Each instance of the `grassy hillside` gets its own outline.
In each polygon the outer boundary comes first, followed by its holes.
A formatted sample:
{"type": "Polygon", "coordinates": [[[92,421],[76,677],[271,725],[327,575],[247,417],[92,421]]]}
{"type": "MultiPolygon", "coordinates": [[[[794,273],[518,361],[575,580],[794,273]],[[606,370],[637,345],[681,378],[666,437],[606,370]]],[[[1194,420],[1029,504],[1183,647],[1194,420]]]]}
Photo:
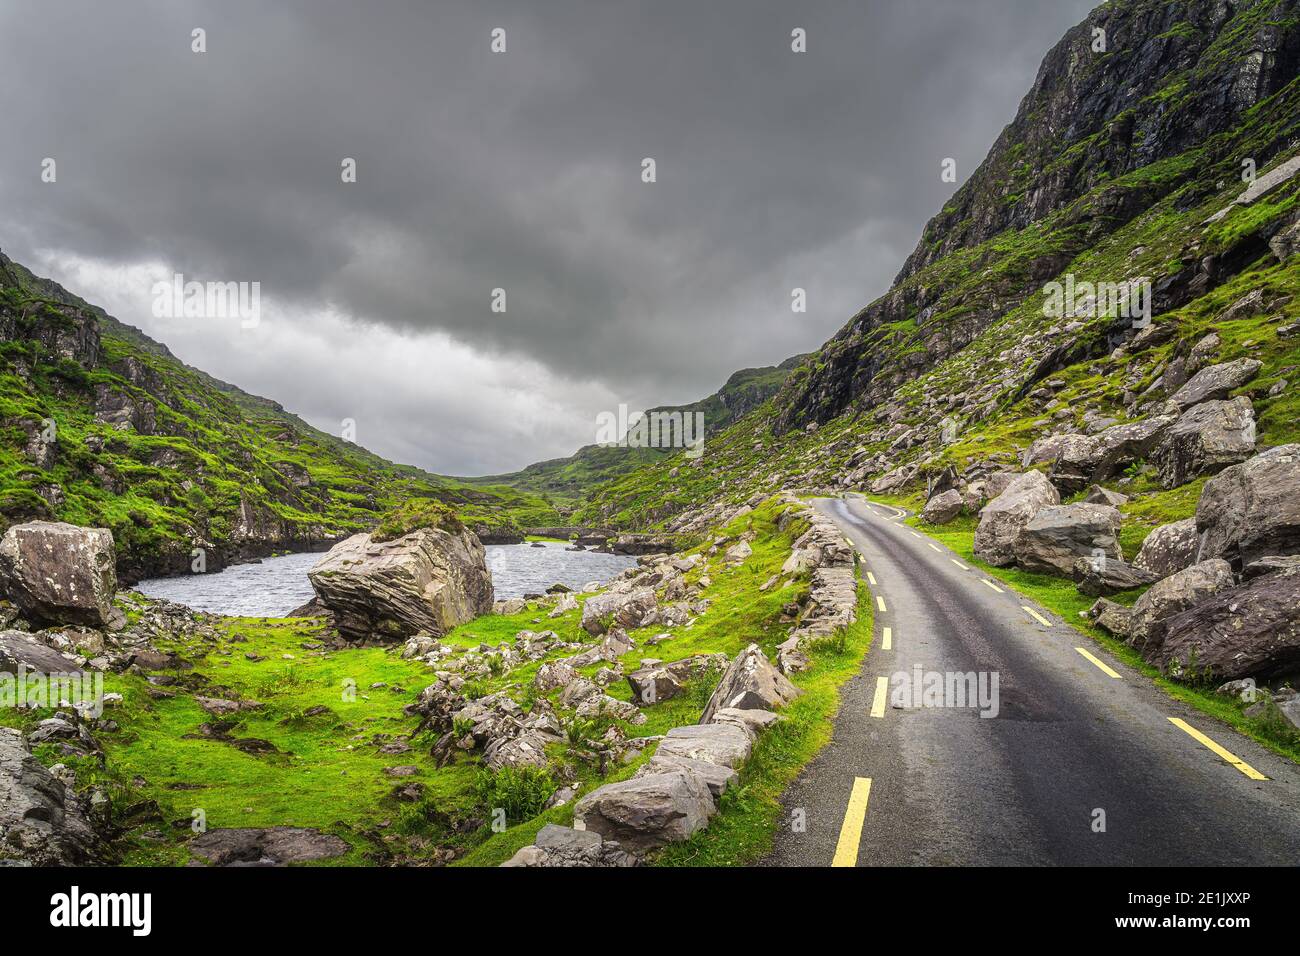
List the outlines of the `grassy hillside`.
{"type": "Polygon", "coordinates": [[[192,548],[205,548],[209,570],[231,559],[317,546],[373,525],[382,513],[407,498],[433,498],[454,506],[467,523],[487,535],[516,536],[522,526],[555,522],[551,505],[535,494],[490,483],[474,485],[390,463],[354,444],[315,429],[274,402],[248,394],[178,361],[165,347],[7,259],[0,256],[0,525],[42,517],[111,528],[119,549],[119,570],[127,577],[189,569],[192,548]]]}

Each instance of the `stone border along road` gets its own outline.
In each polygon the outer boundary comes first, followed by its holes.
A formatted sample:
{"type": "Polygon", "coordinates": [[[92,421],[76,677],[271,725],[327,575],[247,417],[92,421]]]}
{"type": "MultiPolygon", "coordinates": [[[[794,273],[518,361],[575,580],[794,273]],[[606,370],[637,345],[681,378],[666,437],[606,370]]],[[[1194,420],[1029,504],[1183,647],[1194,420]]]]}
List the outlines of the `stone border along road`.
{"type": "Polygon", "coordinates": [[[1164,693],[1152,681],[1111,659],[1075,629],[901,522],[906,513],[859,499],[817,499],[813,505],[833,519],[863,556],[863,573],[876,600],[875,640],[861,672],[842,687],[834,737],[783,795],[784,821],[766,865],[1204,865],[1295,864],[1300,861],[1300,767],[1164,693]],[[983,719],[977,707],[895,709],[878,691],[897,671],[911,673],[917,664],[926,672],[998,672],[1000,713],[983,719]],[[1102,811],[1106,829],[1095,831],[1102,811]]]}

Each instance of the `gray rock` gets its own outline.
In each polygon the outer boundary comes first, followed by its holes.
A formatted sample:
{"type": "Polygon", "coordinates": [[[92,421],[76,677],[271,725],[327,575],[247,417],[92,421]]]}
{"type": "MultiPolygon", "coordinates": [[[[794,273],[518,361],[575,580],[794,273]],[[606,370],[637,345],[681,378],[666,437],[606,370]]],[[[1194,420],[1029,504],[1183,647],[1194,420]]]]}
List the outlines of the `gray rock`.
{"type": "Polygon", "coordinates": [[[1153,585],[1134,605],[1129,643],[1141,651],[1148,660],[1154,660],[1163,642],[1166,621],[1201,602],[1233,586],[1234,580],[1231,568],[1225,560],[1211,559],[1178,572],[1153,585]]]}
{"type": "Polygon", "coordinates": [[[1059,505],[1060,497],[1056,489],[1041,472],[1030,471],[1017,478],[981,510],[979,523],[974,536],[974,555],[994,566],[1007,566],[1016,559],[1016,540],[1026,525],[1042,508],[1059,505]]]}
{"type": "Polygon", "coordinates": [[[1230,401],[1208,401],[1194,406],[1182,414],[1174,425],[1170,427],[1153,453],[1152,459],[1157,468],[1162,486],[1166,488],[1177,487],[1205,474],[1209,474],[1245,460],[1254,454],[1256,431],[1253,407],[1248,397],[1240,396],[1230,401]]]}
{"type": "Polygon", "coordinates": [[[624,851],[618,842],[603,840],[598,833],[573,829],[548,823],[537,834],[534,845],[522,848],[502,867],[623,867],[641,865],[636,857],[624,851]]]}
{"type": "Polygon", "coordinates": [[[1108,558],[1101,560],[1093,558],[1078,558],[1074,564],[1073,575],[1077,589],[1082,594],[1094,597],[1101,597],[1152,584],[1160,580],[1160,576],[1148,571],[1135,568],[1120,559],[1108,558]]]}
{"type": "Polygon", "coordinates": [[[111,532],[101,528],[84,528],[61,522],[34,521],[10,526],[0,540],[0,591],[26,615],[41,623],[74,624],[102,627],[109,622],[117,583],[115,569],[115,549],[111,532]]]}
{"type": "Polygon", "coordinates": [[[368,534],[357,534],[336,545],[307,574],[322,604],[334,613],[337,628],[345,637],[403,640],[423,630],[440,637],[453,628],[493,609],[491,576],[486,564],[486,553],[477,536],[469,530],[449,531],[438,528],[422,528],[392,541],[377,542],[368,534]]]}
{"type": "Polygon", "coordinates": [[[678,771],[686,772],[698,777],[705,783],[713,797],[717,799],[738,780],[739,776],[737,772],[729,767],[701,759],[690,758],[671,753],[658,752],[638,770],[634,777],[678,771]]]}
{"type": "Polygon", "coordinates": [[[684,840],[706,825],[716,811],[715,802],[706,782],[697,775],[681,770],[652,774],[602,786],[578,801],[574,809],[574,829],[597,832],[605,839],[612,839],[633,852],[641,852],[684,840]]]}
{"type": "Polygon", "coordinates": [[[1093,484],[1084,500],[1084,503],[1106,505],[1118,508],[1129,501],[1129,497],[1121,493],[1093,484]]]}
{"type": "Polygon", "coordinates": [[[1101,481],[1114,477],[1130,465],[1148,458],[1177,420],[1177,416],[1171,415],[1151,416],[1136,422],[1115,425],[1096,435],[1094,456],[1091,462],[1093,481],[1101,481]]]}
{"type": "Polygon", "coordinates": [[[1243,580],[1248,581],[1258,577],[1300,567],[1300,553],[1282,556],[1274,555],[1260,558],[1245,566],[1242,572],[1243,580]]]}
{"type": "Polygon", "coordinates": [[[1200,543],[1195,517],[1158,526],[1148,534],[1133,561],[1133,567],[1164,577],[1182,570],[1196,563],[1200,543]]]}
{"type": "Polygon", "coordinates": [[[1266,679],[1300,672],[1300,569],[1291,569],[1256,578],[1240,586],[1218,592],[1165,621],[1163,643],[1148,658],[1168,674],[1197,679],[1208,676],[1220,681],[1248,677],[1266,679]]]}
{"type": "Polygon", "coordinates": [[[643,667],[628,674],[626,678],[632,691],[633,700],[642,705],[648,705],[674,698],[684,693],[690,681],[701,677],[712,668],[722,671],[729,662],[724,654],[706,654],[693,656],[669,663],[643,667]]]}
{"type": "Polygon", "coordinates": [[[1240,464],[1229,467],[1206,483],[1197,506],[1196,523],[1201,536],[1201,557],[1222,557],[1237,565],[1249,564],[1263,557],[1300,553],[1300,444],[1288,444],[1271,449],[1240,464]]]}
{"type": "Polygon", "coordinates": [[[700,719],[701,724],[709,723],[716,712],[722,708],[770,710],[788,703],[802,692],[798,689],[769,662],[757,645],[751,644],[731,662],[709,700],[700,719]]]}
{"type": "Polygon", "coordinates": [[[1133,614],[1132,609],[1104,598],[1100,598],[1087,612],[1088,616],[1099,626],[1113,635],[1127,639],[1131,636],[1133,614]]]}
{"type": "Polygon", "coordinates": [[[212,829],[200,835],[190,842],[189,847],[192,853],[216,866],[276,866],[332,858],[345,854],[351,849],[348,843],[337,837],[309,828],[276,826],[264,829],[246,828],[212,829]]]}
{"type": "Polygon", "coordinates": [[[1262,363],[1254,359],[1243,358],[1230,362],[1206,367],[1198,372],[1169,399],[1183,409],[1211,400],[1224,400],[1235,390],[1253,379],[1262,367],[1262,363]]]}
{"type": "Polygon", "coordinates": [[[752,739],[756,739],[763,731],[782,720],[781,716],[771,711],[756,709],[721,708],[712,715],[713,723],[729,723],[740,727],[746,731],[752,739]]]}
{"type": "Polygon", "coordinates": [[[960,515],[964,505],[964,497],[959,489],[949,489],[929,499],[922,513],[923,520],[931,524],[941,525],[950,522],[960,515]]]}
{"type": "Polygon", "coordinates": [[[57,651],[41,643],[28,633],[14,630],[0,631],[0,673],[18,674],[21,666],[31,672],[43,674],[76,672],[80,669],[73,661],[57,651]]]}
{"type": "Polygon", "coordinates": [[[0,728],[0,857],[39,866],[80,866],[106,862],[106,847],[90,822],[88,810],[68,787],[54,777],[30,752],[20,732],[9,728],[0,728]]]}
{"type": "Polygon", "coordinates": [[[588,597],[583,605],[581,625],[589,634],[596,635],[603,634],[613,624],[629,630],[656,623],[657,615],[657,600],[653,588],[645,587],[626,592],[609,592],[588,597]]]}
{"type": "Polygon", "coordinates": [[[748,759],[752,748],[752,738],[747,731],[731,723],[710,723],[675,727],[668,732],[660,743],[655,755],[705,761],[716,765],[735,769],[748,759]]]}
{"type": "Polygon", "coordinates": [[[1123,556],[1117,540],[1122,519],[1118,510],[1109,506],[1078,503],[1044,507],[1023,527],[1015,542],[1016,563],[1025,570],[1071,577],[1077,558],[1102,556],[1106,559],[1120,560],[1123,556]]]}

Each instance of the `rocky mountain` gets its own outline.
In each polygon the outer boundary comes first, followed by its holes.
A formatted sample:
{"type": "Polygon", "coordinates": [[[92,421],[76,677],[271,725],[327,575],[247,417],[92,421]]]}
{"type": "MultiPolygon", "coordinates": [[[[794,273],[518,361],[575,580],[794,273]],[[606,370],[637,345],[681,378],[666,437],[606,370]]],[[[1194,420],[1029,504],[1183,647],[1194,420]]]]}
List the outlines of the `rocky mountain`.
{"type": "Polygon", "coordinates": [[[356,445],[313,428],[275,402],[254,396],[178,361],[166,347],[0,255],[0,524],[45,518],[110,528],[117,544],[118,572],[126,582],[151,574],[189,570],[199,548],[209,571],[229,561],[287,550],[313,550],[374,525],[382,513],[407,498],[433,498],[451,505],[488,540],[518,539],[521,526],[555,522],[550,504],[533,494],[490,484],[476,486],[388,462],[356,445]]]}

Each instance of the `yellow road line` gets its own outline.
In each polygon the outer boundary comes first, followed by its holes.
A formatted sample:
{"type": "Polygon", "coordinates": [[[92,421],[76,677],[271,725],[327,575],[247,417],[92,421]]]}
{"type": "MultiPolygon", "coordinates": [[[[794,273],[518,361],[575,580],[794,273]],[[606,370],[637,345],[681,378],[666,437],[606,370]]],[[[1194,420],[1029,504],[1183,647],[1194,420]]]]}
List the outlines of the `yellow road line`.
{"type": "Polygon", "coordinates": [[[924,536],[916,532],[912,531],[910,532],[909,532],[912,536],[916,538],[920,539],[924,536]]]}
{"type": "Polygon", "coordinates": [[[937,552],[942,553],[942,549],[933,543],[927,542],[928,546],[933,550],[937,552]]]}
{"type": "Polygon", "coordinates": [[[1121,678],[1121,675],[1111,668],[1101,660],[1082,647],[1076,647],[1075,650],[1092,663],[1111,678],[1121,678]]]}
{"type": "Polygon", "coordinates": [[[892,650],[892,629],[888,627],[883,628],[882,647],[883,650],[892,650]]]}
{"type": "Polygon", "coordinates": [[[962,571],[969,570],[969,567],[964,564],[960,561],[956,559],[951,559],[953,563],[959,567],[962,571]]]}
{"type": "Polygon", "coordinates": [[[983,583],[998,593],[1004,593],[1003,590],[991,581],[987,579],[982,579],[982,583],[983,583]]]}
{"type": "Polygon", "coordinates": [[[1052,625],[1050,621],[1045,618],[1032,608],[1022,604],[1022,609],[1024,610],[1039,623],[1047,627],[1051,627],[1052,625]]]}
{"type": "Polygon", "coordinates": [[[877,594],[876,599],[880,612],[886,612],[887,610],[885,602],[882,596],[878,595],[877,594]]]}
{"type": "Polygon", "coordinates": [[[872,586],[876,586],[877,582],[875,577],[872,572],[868,571],[867,574],[868,583],[872,586]]]}
{"type": "Polygon", "coordinates": [[[883,718],[887,699],[889,679],[884,676],[880,676],[877,680],[876,688],[870,712],[871,718],[883,718]]]}
{"type": "Polygon", "coordinates": [[[862,831],[867,810],[871,786],[871,779],[857,777],[854,781],[832,863],[832,867],[856,867],[862,831]]]}
{"type": "Polygon", "coordinates": [[[1208,737],[1179,718],[1168,718],[1172,723],[1226,761],[1249,778],[1257,780],[1268,780],[1265,776],[1208,737]]]}

